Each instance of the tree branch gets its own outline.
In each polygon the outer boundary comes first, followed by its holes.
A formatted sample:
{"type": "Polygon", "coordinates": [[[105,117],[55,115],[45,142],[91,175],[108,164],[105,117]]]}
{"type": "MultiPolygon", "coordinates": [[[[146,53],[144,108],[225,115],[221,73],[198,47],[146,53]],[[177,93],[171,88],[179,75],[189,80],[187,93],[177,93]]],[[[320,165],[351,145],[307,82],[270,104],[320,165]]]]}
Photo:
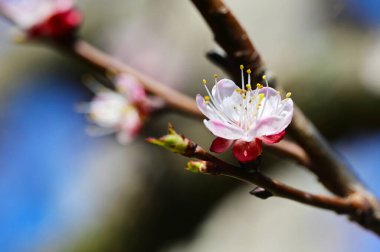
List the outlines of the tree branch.
{"type": "MultiPolygon", "coordinates": [[[[346,214],[354,218],[358,218],[358,215],[367,211],[367,205],[358,198],[350,197],[344,198],[332,196],[315,195],[292,187],[278,181],[272,179],[262,174],[257,169],[249,169],[235,166],[224,161],[216,157],[208,152],[200,146],[182,135],[179,135],[169,124],[169,134],[158,139],[151,138],[147,141],[165,148],[175,153],[191,158],[195,158],[202,161],[196,169],[191,171],[208,174],[227,176],[251,184],[259,186],[276,196],[288,199],[316,207],[333,211],[340,214],[346,214]]],[[[193,160],[188,163],[196,167],[193,160]]]]}
{"type": "Polygon", "coordinates": [[[181,111],[193,116],[200,117],[201,115],[194,102],[194,99],[163,84],[138,71],[118,60],[94,47],[82,40],[77,40],[71,44],[59,45],[59,49],[90,65],[93,68],[104,73],[110,73],[117,74],[123,72],[131,74],[139,80],[147,91],[163,99],[163,100],[169,108],[173,108],[181,111]]]}
{"type": "MultiPolygon", "coordinates": [[[[366,220],[361,219],[357,221],[363,226],[379,234],[380,234],[380,204],[372,194],[366,190],[360,181],[352,172],[335,154],[317,130],[301,111],[296,107],[292,122],[289,128],[291,134],[306,152],[309,156],[310,160],[308,167],[318,178],[321,183],[334,194],[345,197],[352,195],[359,198],[369,206],[371,214],[367,215],[366,220]]],[[[210,27],[215,37],[215,41],[220,45],[236,69],[239,64],[243,64],[254,69],[253,73],[262,76],[260,72],[264,69],[263,62],[257,51],[248,37],[246,32],[222,0],[191,0],[210,27]]],[[[233,69],[227,69],[234,77],[238,76],[233,69]]]]}
{"type": "MultiPolygon", "coordinates": [[[[82,40],[77,40],[72,43],[60,45],[54,44],[53,47],[80,60],[96,70],[104,73],[108,73],[110,72],[115,74],[123,72],[131,74],[139,80],[147,91],[159,97],[171,108],[177,111],[200,118],[204,118],[204,116],[198,109],[194,99],[175,90],[147,76],[118,60],[94,47],[88,43],[82,40]]],[[[285,157],[292,159],[305,166],[309,166],[310,164],[308,156],[302,148],[296,144],[286,140],[282,140],[280,143],[269,145],[268,149],[280,154],[285,157]]]]}
{"type": "Polygon", "coordinates": [[[215,41],[219,44],[226,53],[226,57],[230,63],[230,67],[224,69],[228,73],[238,79],[240,75],[239,65],[243,65],[251,69],[254,77],[253,81],[261,80],[261,77],[264,72],[264,65],[262,59],[250,40],[246,31],[239,23],[227,6],[221,0],[192,0],[193,3],[201,13],[203,17],[210,27],[213,32],[215,41]]]}

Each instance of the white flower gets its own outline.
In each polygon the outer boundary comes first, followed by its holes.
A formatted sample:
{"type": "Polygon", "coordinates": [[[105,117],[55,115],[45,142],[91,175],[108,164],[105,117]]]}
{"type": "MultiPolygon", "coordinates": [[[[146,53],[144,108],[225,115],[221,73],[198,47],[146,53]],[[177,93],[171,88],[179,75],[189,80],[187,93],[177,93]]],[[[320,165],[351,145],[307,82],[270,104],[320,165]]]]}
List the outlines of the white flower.
{"type": "Polygon", "coordinates": [[[147,100],[145,90],[133,76],[125,74],[119,74],[116,79],[116,88],[118,92],[102,87],[96,86],[94,90],[96,94],[93,100],[89,103],[82,106],[80,110],[88,114],[91,121],[99,127],[91,128],[90,134],[102,135],[112,133],[116,133],[118,141],[122,144],[128,143],[136,137],[138,136],[143,126],[144,121],[151,111],[147,106],[146,100],[147,100]]]}
{"type": "Polygon", "coordinates": [[[233,81],[226,79],[219,80],[215,79],[215,84],[211,92],[207,88],[205,79],[204,82],[208,95],[204,97],[198,94],[196,100],[199,110],[210,120],[204,120],[206,127],[217,137],[211,146],[211,150],[219,153],[223,152],[233,144],[233,155],[241,162],[248,162],[257,158],[262,153],[262,142],[269,144],[275,143],[279,141],[284,137],[286,128],[291,121],[293,113],[293,103],[289,92],[283,100],[278,91],[269,87],[265,76],[262,76],[266,86],[264,88],[261,84],[257,84],[256,89],[252,89],[250,81],[250,70],[247,71],[248,75],[248,84],[244,85],[244,80],[243,67],[241,67],[242,73],[242,85],[240,89],[233,81]]]}
{"type": "Polygon", "coordinates": [[[26,31],[29,36],[60,37],[70,34],[81,24],[81,16],[74,6],[73,0],[0,0],[0,14],[23,30],[26,31]]]}

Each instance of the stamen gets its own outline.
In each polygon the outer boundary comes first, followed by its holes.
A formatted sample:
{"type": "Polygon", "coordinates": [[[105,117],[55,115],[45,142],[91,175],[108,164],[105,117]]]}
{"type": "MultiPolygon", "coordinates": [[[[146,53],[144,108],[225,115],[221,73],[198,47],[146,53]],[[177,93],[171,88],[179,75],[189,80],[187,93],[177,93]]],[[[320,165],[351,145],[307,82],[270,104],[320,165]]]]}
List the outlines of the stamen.
{"type": "Polygon", "coordinates": [[[292,93],[290,92],[289,91],[286,95],[286,98],[290,98],[292,93]]]}
{"type": "Polygon", "coordinates": [[[245,83],[244,78],[244,74],[243,69],[244,71],[244,66],[242,65],[240,65],[241,75],[242,82],[241,83],[242,89],[245,90],[244,83],[245,83]]]}
{"type": "Polygon", "coordinates": [[[259,95],[259,103],[261,103],[264,98],[265,97],[263,93],[262,93],[260,94],[259,95]]]}
{"type": "Polygon", "coordinates": [[[264,94],[261,93],[261,95],[260,93],[258,97],[257,108],[261,106],[261,103],[264,98],[264,94]]]}
{"type": "Polygon", "coordinates": [[[206,83],[208,82],[204,79],[202,80],[204,85],[208,84],[206,83]]]}
{"type": "Polygon", "coordinates": [[[264,76],[262,77],[265,82],[266,88],[266,92],[265,96],[266,98],[264,102],[263,108],[260,114],[260,118],[263,114],[268,100],[269,84],[267,80],[266,75],[262,75],[264,76]]]}
{"type": "Polygon", "coordinates": [[[218,80],[218,75],[216,74],[214,74],[215,84],[217,84],[218,80]]]}
{"type": "Polygon", "coordinates": [[[251,90],[251,85],[249,84],[246,85],[247,90],[251,90]]]}
{"type": "Polygon", "coordinates": [[[251,84],[251,75],[250,77],[251,73],[251,70],[249,69],[247,69],[248,79],[248,84],[251,84]]]}
{"type": "Polygon", "coordinates": [[[205,96],[204,98],[206,103],[208,103],[210,100],[210,96],[205,96]]]}

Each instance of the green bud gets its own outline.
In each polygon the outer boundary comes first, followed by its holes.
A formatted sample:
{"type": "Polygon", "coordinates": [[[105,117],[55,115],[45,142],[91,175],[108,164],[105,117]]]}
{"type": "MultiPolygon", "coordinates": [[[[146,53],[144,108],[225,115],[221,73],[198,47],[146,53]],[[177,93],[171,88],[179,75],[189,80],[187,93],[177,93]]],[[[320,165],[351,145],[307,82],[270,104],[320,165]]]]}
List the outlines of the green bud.
{"type": "Polygon", "coordinates": [[[147,141],[151,143],[165,148],[171,151],[172,152],[181,154],[185,154],[189,146],[189,140],[182,136],[177,133],[171,125],[169,125],[168,134],[162,137],[157,139],[155,138],[148,138],[147,141]]]}
{"type": "Polygon", "coordinates": [[[201,173],[205,171],[206,169],[206,165],[205,161],[189,161],[187,164],[185,169],[191,172],[197,173],[201,173]]]}

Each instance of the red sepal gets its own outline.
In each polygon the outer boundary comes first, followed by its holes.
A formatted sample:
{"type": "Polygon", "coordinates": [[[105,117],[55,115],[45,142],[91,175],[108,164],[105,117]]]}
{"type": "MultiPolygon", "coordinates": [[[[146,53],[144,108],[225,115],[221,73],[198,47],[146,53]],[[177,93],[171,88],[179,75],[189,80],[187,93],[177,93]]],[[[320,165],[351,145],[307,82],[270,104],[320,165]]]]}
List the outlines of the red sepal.
{"type": "Polygon", "coordinates": [[[262,141],[259,139],[255,139],[255,140],[250,142],[246,142],[241,140],[236,141],[234,145],[233,146],[233,154],[238,161],[242,163],[245,163],[250,162],[256,159],[262,152],[262,141]]]}
{"type": "Polygon", "coordinates": [[[233,143],[235,141],[226,139],[218,137],[212,142],[210,149],[213,152],[218,153],[222,153],[226,151],[233,143]]]}
{"type": "Polygon", "coordinates": [[[72,36],[80,25],[82,21],[82,15],[77,9],[73,8],[68,10],[55,13],[42,22],[31,27],[27,32],[30,37],[43,37],[47,38],[56,39],[72,36]]]}
{"type": "Polygon", "coordinates": [[[277,134],[266,136],[262,136],[260,139],[266,144],[272,144],[276,143],[280,141],[284,138],[286,133],[285,130],[277,134]]]}

